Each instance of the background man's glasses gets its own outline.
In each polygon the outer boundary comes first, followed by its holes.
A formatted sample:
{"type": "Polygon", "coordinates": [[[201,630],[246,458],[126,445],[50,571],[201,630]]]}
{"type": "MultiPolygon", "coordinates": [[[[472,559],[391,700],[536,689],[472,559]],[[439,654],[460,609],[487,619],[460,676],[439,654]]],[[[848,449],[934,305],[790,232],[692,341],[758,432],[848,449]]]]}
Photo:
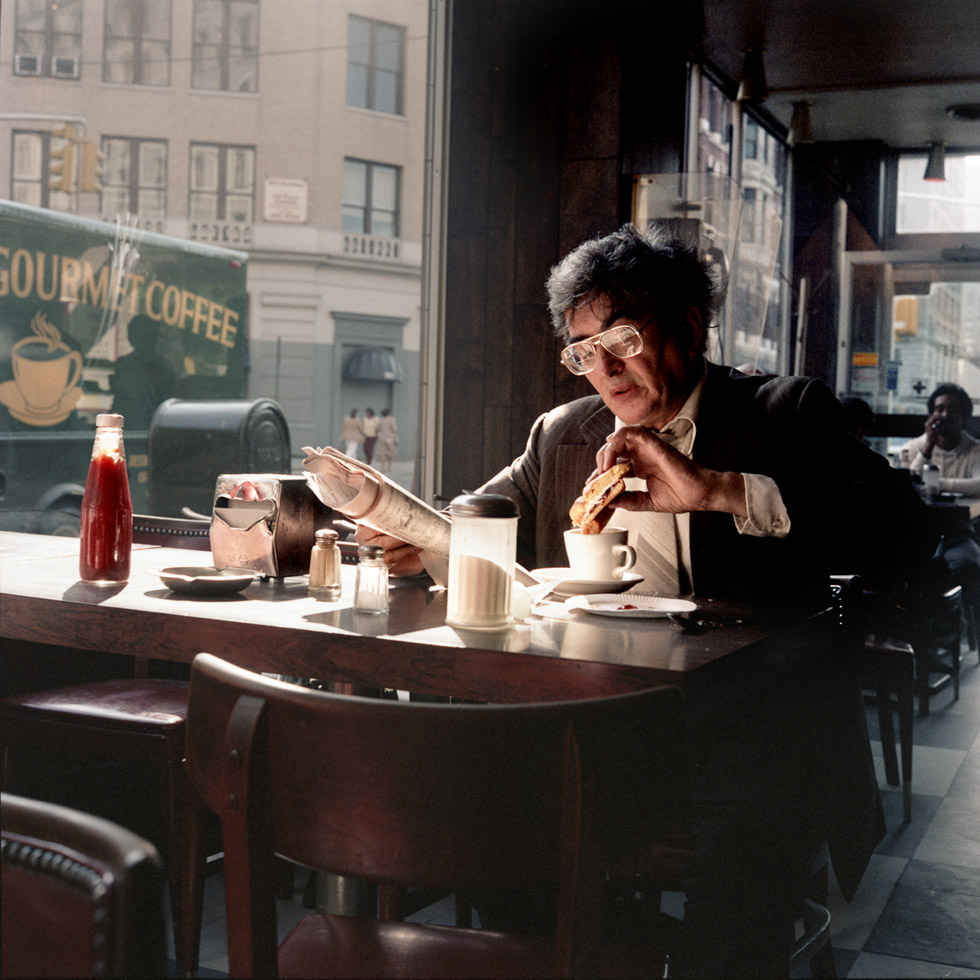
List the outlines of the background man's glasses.
{"type": "Polygon", "coordinates": [[[576,375],[586,375],[596,368],[598,360],[596,344],[600,344],[611,355],[618,358],[626,358],[635,356],[643,350],[643,340],[637,327],[627,324],[610,328],[591,339],[577,342],[567,346],[561,351],[560,359],[569,371],[576,375]]]}

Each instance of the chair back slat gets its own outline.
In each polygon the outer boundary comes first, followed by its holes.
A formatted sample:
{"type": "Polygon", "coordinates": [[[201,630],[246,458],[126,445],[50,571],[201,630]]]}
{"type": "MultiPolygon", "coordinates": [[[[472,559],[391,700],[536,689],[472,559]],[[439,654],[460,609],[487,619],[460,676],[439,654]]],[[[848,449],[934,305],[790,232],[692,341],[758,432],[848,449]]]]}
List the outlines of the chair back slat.
{"type": "Polygon", "coordinates": [[[409,704],[325,693],[274,681],[201,655],[194,663],[186,740],[188,773],[209,806],[220,814],[227,809],[227,795],[218,774],[235,767],[220,752],[239,696],[245,692],[266,701],[272,806],[276,849],[289,859],[352,876],[437,887],[453,876],[468,884],[534,880],[558,870],[553,843],[561,820],[566,731],[573,733],[590,777],[595,832],[607,821],[599,806],[631,808],[615,818],[621,848],[682,812],[685,733],[679,691],[666,690],[586,702],[515,706],[409,704]]]}

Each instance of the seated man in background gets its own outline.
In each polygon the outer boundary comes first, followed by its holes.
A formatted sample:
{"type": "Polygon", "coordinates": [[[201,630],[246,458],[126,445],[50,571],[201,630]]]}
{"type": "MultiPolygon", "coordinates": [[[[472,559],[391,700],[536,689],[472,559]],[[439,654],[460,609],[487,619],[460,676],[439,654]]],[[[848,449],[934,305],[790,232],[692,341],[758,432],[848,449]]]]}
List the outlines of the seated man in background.
{"type": "Polygon", "coordinates": [[[963,493],[968,496],[980,496],[980,442],[964,430],[965,422],[971,417],[973,409],[972,400],[962,387],[953,383],[943,383],[938,386],[928,399],[927,406],[928,413],[923,434],[905,443],[896,454],[895,465],[921,475],[926,466],[934,465],[940,469],[940,490],[963,493]]]}
{"type": "MultiPolygon", "coordinates": [[[[972,400],[962,387],[953,383],[942,383],[930,396],[927,403],[928,414],[922,435],[905,443],[894,457],[894,465],[921,475],[926,466],[936,466],[939,471],[939,491],[961,493],[967,496],[980,496],[980,442],[963,429],[972,414],[972,400]]],[[[960,527],[947,529],[936,553],[955,581],[963,586],[964,602],[971,604],[975,617],[980,617],[980,545],[975,528],[965,520],[960,527]]]]}
{"type": "MultiPolygon", "coordinates": [[[[636,568],[646,579],[639,590],[662,594],[827,599],[830,573],[856,572],[875,579],[904,574],[935,550],[921,500],[878,455],[848,434],[843,408],[831,391],[817,379],[751,376],[706,361],[704,354],[713,304],[713,285],[694,248],[626,226],[612,234],[583,243],[554,268],[547,284],[553,325],[565,345],[560,359],[573,374],[584,375],[598,393],[558,407],[534,422],[524,453],[478,491],[509,495],[519,507],[518,560],[530,568],[566,564],[562,533],[572,525],[567,510],[594,469],[605,470],[617,459],[630,460],[633,474],[611,523],[628,527],[638,556],[636,568]],[[667,539],[674,545],[669,562],[657,548],[667,539]]],[[[695,736],[695,859],[685,883],[686,902],[681,947],[670,968],[674,976],[786,976],[793,921],[809,879],[813,850],[830,824],[840,832],[834,870],[846,894],[852,892],[883,829],[880,809],[852,819],[834,810],[850,772],[859,772],[864,760],[839,760],[837,791],[813,800],[812,775],[784,740],[760,735],[761,727],[729,719],[695,736]]],[[[356,539],[382,544],[394,574],[420,572],[417,549],[361,526],[356,539]]],[[[779,728],[788,703],[777,696],[758,707],[767,724],[779,728]]],[[[813,739],[833,738],[834,721],[813,711],[813,739]]],[[[788,726],[810,725],[798,715],[784,719],[788,726]]]]}

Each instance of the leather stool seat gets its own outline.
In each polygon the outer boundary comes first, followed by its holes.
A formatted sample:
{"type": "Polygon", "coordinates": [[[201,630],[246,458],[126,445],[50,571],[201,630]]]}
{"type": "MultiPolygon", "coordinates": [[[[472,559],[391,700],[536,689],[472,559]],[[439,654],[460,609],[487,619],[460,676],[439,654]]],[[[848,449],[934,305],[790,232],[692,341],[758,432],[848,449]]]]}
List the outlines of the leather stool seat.
{"type": "MultiPolygon", "coordinates": [[[[11,723],[26,714],[32,717],[43,712],[43,721],[50,723],[96,723],[133,728],[142,731],[150,729],[158,730],[161,735],[172,733],[176,735],[186,722],[188,688],[187,682],[174,680],[126,678],[84,683],[12,696],[3,699],[5,742],[8,715],[11,723]]],[[[17,738],[16,733],[11,732],[11,738],[17,738]]]]}
{"type": "MultiPolygon", "coordinates": [[[[322,978],[323,964],[333,958],[341,964],[357,964],[350,972],[333,969],[330,975],[335,978],[388,977],[504,978],[552,976],[555,968],[553,952],[548,939],[483,930],[366,919],[349,916],[314,914],[301,919],[286,937],[279,949],[279,975],[298,978],[322,978]]],[[[607,944],[602,950],[598,978],[655,976],[665,963],[662,952],[651,943],[649,947],[607,944]]]]}

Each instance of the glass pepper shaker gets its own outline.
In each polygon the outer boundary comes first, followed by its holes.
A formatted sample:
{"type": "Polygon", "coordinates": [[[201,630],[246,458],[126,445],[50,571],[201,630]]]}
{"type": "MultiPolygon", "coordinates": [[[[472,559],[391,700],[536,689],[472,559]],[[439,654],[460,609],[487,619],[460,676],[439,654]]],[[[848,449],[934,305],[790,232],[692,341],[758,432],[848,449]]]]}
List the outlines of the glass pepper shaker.
{"type": "Polygon", "coordinates": [[[311,552],[308,590],[311,595],[326,599],[338,599],[341,594],[341,555],[337,544],[338,534],[334,529],[322,528],[315,531],[315,543],[311,552]]]}
{"type": "Polygon", "coordinates": [[[361,545],[358,550],[358,563],[356,573],[354,607],[354,612],[378,615],[387,613],[389,608],[388,595],[388,569],[384,561],[384,548],[373,545],[361,545]]]}

